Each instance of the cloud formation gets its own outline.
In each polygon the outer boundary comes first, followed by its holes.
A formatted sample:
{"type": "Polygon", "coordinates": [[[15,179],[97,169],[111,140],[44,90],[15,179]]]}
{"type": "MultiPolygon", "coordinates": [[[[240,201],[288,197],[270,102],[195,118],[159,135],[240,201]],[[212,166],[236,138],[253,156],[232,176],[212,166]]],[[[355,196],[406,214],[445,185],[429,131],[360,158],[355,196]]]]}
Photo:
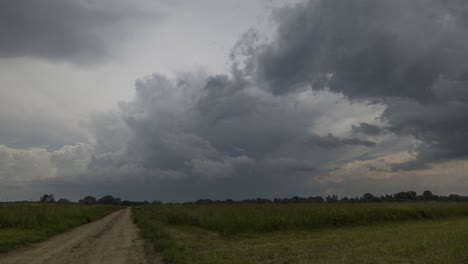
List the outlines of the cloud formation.
{"type": "MultiPolygon", "coordinates": [[[[55,149],[13,149],[3,145],[1,160],[0,175],[11,175],[15,164],[41,156],[44,177],[24,180],[43,186],[80,186],[80,182],[92,183],[97,189],[106,190],[113,188],[138,197],[155,192],[164,200],[191,200],[199,198],[235,198],[307,195],[343,190],[348,182],[353,190],[365,189],[382,179],[392,186],[400,186],[394,170],[404,170],[405,183],[410,186],[429,172],[432,164],[439,169],[449,163],[458,164],[457,172],[466,165],[468,126],[468,38],[466,34],[468,5],[465,1],[343,0],[312,0],[277,9],[274,14],[277,33],[270,42],[253,30],[246,33],[233,48],[230,59],[230,69],[224,74],[213,75],[202,72],[180,73],[173,78],[157,73],[135,81],[135,98],[118,104],[118,111],[93,115],[86,124],[91,138],[89,142],[63,146],[55,149]],[[136,192],[127,186],[135,186],[136,192]]],[[[28,55],[55,58],[81,53],[58,49],[57,54],[36,50],[28,55]]],[[[106,26],[114,19],[113,12],[89,23],[106,26]]],[[[10,184],[23,180],[9,177],[10,184]]]]}
{"type": "MultiPolygon", "coordinates": [[[[295,173],[311,175],[318,168],[323,168],[323,163],[355,148],[373,148],[376,142],[347,136],[348,132],[344,130],[341,137],[330,134],[319,135],[313,130],[320,125],[319,119],[323,111],[337,111],[342,119],[346,119],[345,111],[350,115],[358,113],[365,106],[344,101],[334,106],[325,102],[335,102],[341,97],[332,93],[322,92],[318,95],[308,91],[290,96],[278,97],[260,89],[242,76],[206,76],[201,73],[197,75],[191,74],[183,74],[172,80],[164,76],[156,74],[136,82],[136,95],[134,100],[120,104],[120,115],[130,134],[127,142],[116,149],[110,149],[112,154],[120,151],[122,155],[109,159],[110,167],[115,168],[133,163],[146,170],[156,171],[165,177],[194,177],[202,181],[230,177],[237,178],[244,173],[257,177],[280,172],[286,177],[295,173]],[[321,152],[320,156],[316,155],[317,151],[321,152]]],[[[103,162],[98,159],[92,162],[97,163],[103,162]]],[[[95,168],[102,168],[103,164],[99,164],[95,168]]],[[[103,142],[98,137],[96,142],[103,142]]]]}
{"type": "MultiPolygon", "coordinates": [[[[295,194],[309,194],[312,190],[304,183],[327,170],[331,163],[337,164],[372,150],[377,143],[350,133],[352,119],[367,123],[377,116],[371,110],[371,106],[351,103],[339,95],[328,92],[315,93],[310,91],[279,97],[261,89],[243,76],[225,75],[208,76],[202,73],[186,73],[171,79],[157,73],[135,82],[135,99],[120,103],[118,112],[93,116],[86,125],[92,138],[89,143],[66,145],[54,151],[41,149],[51,173],[32,179],[24,180],[12,178],[9,182],[17,184],[43,186],[47,181],[49,188],[80,185],[111,186],[135,185],[146,190],[139,194],[158,195],[166,200],[178,200],[208,197],[217,198],[245,198],[255,196],[271,197],[295,194]],[[322,126],[333,120],[350,124],[331,131],[322,126]]],[[[23,148],[27,154],[31,151],[23,148]]]]}

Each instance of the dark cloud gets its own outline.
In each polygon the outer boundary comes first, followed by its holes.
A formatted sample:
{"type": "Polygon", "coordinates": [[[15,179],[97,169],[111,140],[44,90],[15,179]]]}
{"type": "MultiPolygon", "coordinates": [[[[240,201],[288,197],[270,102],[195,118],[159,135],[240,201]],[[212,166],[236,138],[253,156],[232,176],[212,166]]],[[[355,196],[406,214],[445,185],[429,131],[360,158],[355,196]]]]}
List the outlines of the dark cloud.
{"type": "Polygon", "coordinates": [[[62,61],[87,62],[99,60],[113,53],[113,48],[120,41],[118,37],[133,31],[135,26],[133,22],[155,16],[141,10],[134,5],[124,4],[119,1],[113,2],[103,1],[105,2],[77,0],[47,0],[31,1],[22,0],[18,1],[0,1],[0,57],[15,57],[30,56],[62,61]]]}
{"type": "Polygon", "coordinates": [[[361,133],[367,135],[378,135],[382,133],[383,131],[383,129],[377,125],[365,123],[364,122],[357,125],[352,125],[352,131],[355,133],[361,133]]]}
{"type": "MultiPolygon", "coordinates": [[[[350,99],[377,101],[384,103],[387,107],[381,118],[389,125],[388,129],[395,133],[414,136],[419,142],[416,151],[420,164],[467,156],[468,117],[467,82],[468,62],[468,3],[464,1],[421,0],[409,1],[362,0],[352,1],[340,0],[324,1],[309,1],[277,10],[274,17],[277,24],[277,35],[271,43],[252,50],[247,65],[253,65],[247,70],[263,88],[277,95],[285,95],[301,91],[307,86],[318,91],[324,89],[343,94],[350,99]]],[[[369,134],[378,134],[379,128],[361,124],[353,130],[369,134]]]]}
{"type": "Polygon", "coordinates": [[[327,149],[328,148],[337,148],[348,145],[361,146],[371,147],[376,145],[376,143],[372,141],[359,139],[357,138],[339,138],[330,134],[326,135],[328,136],[320,136],[316,135],[310,136],[306,139],[307,144],[318,147],[327,149]]]}
{"type": "MultiPolygon", "coordinates": [[[[312,131],[319,125],[315,121],[326,112],[344,112],[335,103],[337,95],[323,92],[323,98],[307,91],[301,94],[279,97],[263,91],[241,74],[209,76],[201,74],[181,74],[173,80],[158,74],[136,81],[136,92],[134,100],[119,104],[119,112],[116,116],[96,115],[89,124],[94,136],[94,142],[88,167],[81,172],[80,179],[96,179],[121,182],[131,178],[133,182],[148,181],[157,189],[164,189],[165,197],[175,197],[177,192],[184,189],[184,195],[191,197],[243,198],[257,196],[272,197],[298,193],[307,194],[305,182],[323,172],[324,165],[347,153],[352,153],[354,148],[373,147],[375,143],[367,140],[349,137],[339,137],[331,134],[321,135],[312,131]],[[319,102],[325,98],[334,103],[324,106],[319,102]]],[[[53,159],[63,161],[73,156],[64,149],[56,153],[53,159]]],[[[74,162],[71,167],[80,169],[74,162]]],[[[87,160],[76,153],[83,160],[87,160]]]]}
{"type": "Polygon", "coordinates": [[[402,135],[406,134],[414,136],[418,141],[415,150],[418,156],[419,160],[406,165],[399,166],[399,168],[411,168],[424,167],[425,163],[453,159],[459,159],[468,156],[468,147],[466,139],[468,135],[468,103],[458,100],[450,100],[443,102],[428,104],[423,104],[409,100],[392,100],[387,103],[389,107],[384,111],[383,116],[391,125],[389,129],[395,133],[402,135]]]}
{"type": "Polygon", "coordinates": [[[327,87],[332,91],[341,92],[353,98],[392,96],[412,98],[419,100],[427,100],[433,97],[431,90],[432,84],[442,76],[451,76],[465,73],[464,62],[467,56],[465,51],[467,38],[464,33],[466,25],[463,21],[465,14],[460,10],[466,10],[466,3],[462,1],[408,1],[360,0],[356,1],[313,1],[278,10],[275,16],[277,24],[277,36],[273,43],[262,48],[254,57],[257,61],[255,70],[258,78],[266,83],[265,87],[278,95],[287,93],[303,84],[311,84],[315,88],[327,87]]]}

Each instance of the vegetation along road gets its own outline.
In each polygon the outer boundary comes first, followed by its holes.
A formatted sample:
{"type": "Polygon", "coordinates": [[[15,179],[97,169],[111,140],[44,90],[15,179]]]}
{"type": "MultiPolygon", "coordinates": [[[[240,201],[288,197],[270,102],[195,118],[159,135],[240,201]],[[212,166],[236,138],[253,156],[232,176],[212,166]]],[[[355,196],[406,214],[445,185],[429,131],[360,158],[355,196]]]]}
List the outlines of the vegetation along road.
{"type": "Polygon", "coordinates": [[[40,264],[44,263],[51,264],[76,264],[81,263],[98,264],[115,264],[126,263],[145,264],[154,263],[147,260],[155,261],[154,257],[148,258],[145,251],[144,243],[140,238],[136,227],[131,220],[131,209],[124,209],[113,213],[95,222],[81,226],[70,231],[56,236],[47,241],[0,256],[0,263],[5,264],[40,264]]]}

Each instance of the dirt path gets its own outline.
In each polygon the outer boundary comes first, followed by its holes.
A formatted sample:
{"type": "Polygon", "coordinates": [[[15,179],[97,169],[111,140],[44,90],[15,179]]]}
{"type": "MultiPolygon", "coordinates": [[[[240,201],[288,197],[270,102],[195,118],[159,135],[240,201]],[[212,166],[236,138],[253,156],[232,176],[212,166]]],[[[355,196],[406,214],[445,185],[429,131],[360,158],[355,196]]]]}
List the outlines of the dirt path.
{"type": "Polygon", "coordinates": [[[44,242],[4,255],[0,255],[0,263],[5,264],[115,264],[147,264],[160,263],[156,256],[146,256],[143,241],[139,236],[138,231],[131,219],[131,209],[125,209],[113,213],[95,222],[81,226],[70,231],[56,236],[44,242]]]}

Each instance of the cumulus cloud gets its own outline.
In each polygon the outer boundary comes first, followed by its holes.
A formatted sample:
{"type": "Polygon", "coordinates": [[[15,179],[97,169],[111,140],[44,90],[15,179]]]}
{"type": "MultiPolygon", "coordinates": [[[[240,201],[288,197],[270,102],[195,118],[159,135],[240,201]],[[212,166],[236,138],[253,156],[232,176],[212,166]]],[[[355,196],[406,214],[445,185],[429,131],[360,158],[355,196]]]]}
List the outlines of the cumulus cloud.
{"type": "MultiPolygon", "coordinates": [[[[285,168],[292,168],[292,172],[300,167],[307,168],[320,165],[325,157],[337,157],[346,147],[355,146],[373,147],[375,142],[356,138],[338,137],[331,134],[320,135],[313,129],[321,123],[316,122],[324,109],[320,101],[327,100],[334,102],[339,95],[323,92],[321,98],[309,91],[285,97],[278,97],[262,90],[242,76],[231,75],[205,76],[201,73],[197,75],[191,74],[182,74],[174,80],[169,79],[164,76],[156,74],[136,82],[136,95],[134,100],[120,104],[120,113],[131,135],[125,150],[124,158],[139,162],[144,168],[180,171],[188,176],[193,174],[210,179],[233,176],[251,167],[257,167],[258,173],[262,173],[259,168],[266,169],[273,159],[282,160],[295,160],[297,165],[285,164],[285,168]],[[320,158],[313,157],[317,147],[324,149],[320,158]]],[[[362,105],[352,105],[346,101],[339,103],[353,109],[360,109],[362,105]]],[[[331,105],[329,111],[343,111],[338,107],[331,105]]],[[[275,168],[284,163],[279,161],[275,168]]]]}
{"type": "Polygon", "coordinates": [[[107,183],[116,186],[130,185],[154,187],[144,192],[159,192],[166,199],[190,199],[206,197],[227,198],[245,198],[258,195],[266,197],[285,196],[292,194],[308,194],[310,189],[303,186],[308,179],[328,170],[328,166],[372,151],[377,146],[374,141],[356,137],[349,131],[354,121],[368,122],[379,115],[371,105],[351,103],[340,95],[324,91],[316,93],[309,91],[279,97],[263,90],[243,75],[207,75],[203,73],[185,73],[172,79],[156,73],[135,82],[135,99],[120,103],[118,112],[96,114],[85,124],[90,133],[90,143],[69,145],[46,154],[56,172],[44,182],[51,182],[51,186],[90,184],[101,186],[107,183]],[[334,131],[324,128],[324,113],[330,114],[331,119],[348,125],[334,131]],[[183,197],[179,192],[184,189],[183,197]]]}
{"type": "Polygon", "coordinates": [[[63,145],[60,149],[53,151],[40,147],[24,149],[18,148],[12,148],[4,145],[0,145],[0,178],[3,184],[23,184],[27,185],[32,182],[40,180],[45,181],[59,177],[64,178],[70,178],[77,179],[78,176],[88,172],[88,166],[95,152],[93,145],[84,143],[73,145],[63,145]]]}
{"type": "Polygon", "coordinates": [[[42,0],[38,1],[1,1],[0,6],[0,57],[17,57],[30,56],[62,61],[85,62],[92,62],[104,58],[113,53],[113,48],[123,34],[133,31],[138,20],[145,20],[158,15],[146,12],[133,5],[119,1],[109,1],[61,0],[42,0]]]}

